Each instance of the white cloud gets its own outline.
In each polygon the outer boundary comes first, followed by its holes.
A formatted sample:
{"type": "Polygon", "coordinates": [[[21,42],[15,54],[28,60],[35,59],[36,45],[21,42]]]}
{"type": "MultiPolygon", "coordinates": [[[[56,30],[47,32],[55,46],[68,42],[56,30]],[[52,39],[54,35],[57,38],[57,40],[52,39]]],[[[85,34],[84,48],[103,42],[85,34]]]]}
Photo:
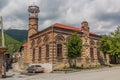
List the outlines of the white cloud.
{"type": "Polygon", "coordinates": [[[2,15],[4,19],[4,22],[5,28],[9,28],[10,27],[18,29],[27,29],[28,27],[28,14],[27,9],[30,4],[33,4],[33,2],[39,6],[40,7],[39,22],[39,30],[41,30],[57,22],[69,25],[80,27],[80,23],[84,20],[88,21],[91,31],[98,33],[104,34],[108,33],[112,31],[116,28],[116,26],[120,24],[119,22],[120,18],[120,5],[119,7],[120,0],[9,0],[2,0],[0,4],[6,4],[5,6],[3,5],[0,6],[0,11],[1,11],[0,15],[2,15]]]}

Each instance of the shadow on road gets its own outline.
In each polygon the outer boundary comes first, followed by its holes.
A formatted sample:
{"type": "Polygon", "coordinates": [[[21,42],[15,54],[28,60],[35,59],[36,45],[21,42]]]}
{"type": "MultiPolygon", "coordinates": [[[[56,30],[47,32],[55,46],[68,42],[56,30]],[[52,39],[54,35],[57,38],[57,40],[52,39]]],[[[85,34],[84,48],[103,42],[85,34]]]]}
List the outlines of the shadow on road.
{"type": "Polygon", "coordinates": [[[30,76],[40,74],[38,73],[31,73],[23,72],[19,74],[24,75],[30,76]]]}
{"type": "Polygon", "coordinates": [[[7,76],[3,75],[2,78],[12,78],[16,75],[14,74],[10,74],[12,75],[5,75],[7,76]]]}
{"type": "Polygon", "coordinates": [[[6,78],[9,78],[15,76],[15,74],[11,74],[13,75],[7,75],[6,78]]]}

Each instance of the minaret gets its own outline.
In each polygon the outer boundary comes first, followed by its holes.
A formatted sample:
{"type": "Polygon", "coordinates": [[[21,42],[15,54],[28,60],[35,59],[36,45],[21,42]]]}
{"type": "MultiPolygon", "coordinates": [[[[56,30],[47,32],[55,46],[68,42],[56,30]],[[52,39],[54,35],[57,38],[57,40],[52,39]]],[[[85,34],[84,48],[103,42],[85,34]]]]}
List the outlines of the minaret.
{"type": "Polygon", "coordinates": [[[40,11],[38,6],[34,5],[28,7],[29,17],[29,24],[28,35],[27,48],[27,59],[28,57],[27,61],[28,63],[32,63],[33,61],[32,60],[33,52],[31,48],[32,47],[31,42],[33,41],[30,40],[30,36],[31,36],[37,33],[38,31],[38,14],[40,11]]]}
{"type": "Polygon", "coordinates": [[[32,36],[32,35],[37,33],[38,31],[38,14],[40,11],[38,6],[34,5],[33,6],[29,6],[28,8],[29,14],[29,24],[28,37],[32,36]]]}

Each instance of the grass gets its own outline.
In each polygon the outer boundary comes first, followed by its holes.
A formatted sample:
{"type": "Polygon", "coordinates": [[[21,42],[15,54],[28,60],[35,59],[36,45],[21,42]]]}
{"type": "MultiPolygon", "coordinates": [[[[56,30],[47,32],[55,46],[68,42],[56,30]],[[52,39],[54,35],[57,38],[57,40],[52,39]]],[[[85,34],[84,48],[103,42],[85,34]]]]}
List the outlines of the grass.
{"type": "Polygon", "coordinates": [[[89,65],[88,67],[83,66],[79,67],[72,67],[74,68],[70,67],[66,67],[66,66],[61,69],[57,69],[53,71],[69,71],[67,72],[74,71],[78,71],[85,70],[98,69],[109,67],[112,67],[114,65],[108,64],[104,65],[97,65],[93,66],[89,65]]]}

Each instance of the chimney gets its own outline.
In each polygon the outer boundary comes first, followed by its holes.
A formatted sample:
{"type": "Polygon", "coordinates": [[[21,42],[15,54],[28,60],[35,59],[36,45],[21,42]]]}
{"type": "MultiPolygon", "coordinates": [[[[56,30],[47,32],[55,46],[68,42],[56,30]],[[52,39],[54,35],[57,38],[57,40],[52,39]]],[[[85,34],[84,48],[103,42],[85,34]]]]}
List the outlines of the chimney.
{"type": "Polygon", "coordinates": [[[82,30],[89,31],[89,26],[87,21],[83,21],[81,24],[81,26],[82,30]]]}

